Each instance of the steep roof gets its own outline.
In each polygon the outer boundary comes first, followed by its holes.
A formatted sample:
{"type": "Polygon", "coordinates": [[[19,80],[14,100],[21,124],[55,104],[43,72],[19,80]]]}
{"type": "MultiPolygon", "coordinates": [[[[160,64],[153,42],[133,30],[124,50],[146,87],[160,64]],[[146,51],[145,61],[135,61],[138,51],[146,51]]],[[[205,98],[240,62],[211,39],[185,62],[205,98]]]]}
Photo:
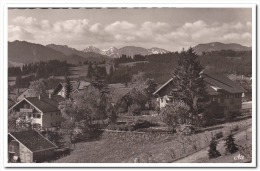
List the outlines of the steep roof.
{"type": "Polygon", "coordinates": [[[153,94],[154,95],[158,93],[160,91],[166,86],[170,83],[172,82],[173,78],[170,78],[169,80],[156,90],[153,94]]]}
{"type": "Polygon", "coordinates": [[[61,102],[65,100],[62,96],[58,95],[52,95],[52,97],[51,98],[47,97],[41,97],[40,99],[37,97],[29,97],[24,99],[28,101],[29,101],[29,102],[43,112],[46,112],[59,111],[58,106],[60,101],[61,102]]]}
{"type": "Polygon", "coordinates": [[[112,97],[112,102],[115,103],[128,93],[133,89],[128,87],[127,87],[123,84],[117,83],[119,84],[109,84],[109,87],[111,91],[112,97]]]}
{"type": "Polygon", "coordinates": [[[28,131],[14,132],[10,132],[9,135],[25,146],[31,151],[33,152],[45,150],[55,148],[57,148],[57,146],[48,140],[43,136],[41,134],[34,130],[30,130],[28,131]]]}
{"type": "MultiPolygon", "coordinates": [[[[247,91],[235,82],[229,79],[229,78],[222,74],[216,73],[204,73],[203,76],[204,76],[204,80],[206,83],[206,89],[210,95],[219,95],[222,90],[222,92],[224,91],[228,93],[242,93],[247,91]]],[[[171,83],[172,83],[173,79],[171,78],[164,84],[156,90],[153,94],[155,95],[159,93],[164,87],[171,83]]]]}
{"type": "Polygon", "coordinates": [[[216,95],[219,94],[220,89],[221,90],[225,91],[229,93],[241,93],[246,92],[246,90],[240,86],[235,82],[229,79],[229,78],[222,74],[216,73],[212,74],[214,73],[209,74],[207,73],[205,74],[204,75],[204,80],[207,84],[207,89],[208,93],[212,95],[216,95]]]}

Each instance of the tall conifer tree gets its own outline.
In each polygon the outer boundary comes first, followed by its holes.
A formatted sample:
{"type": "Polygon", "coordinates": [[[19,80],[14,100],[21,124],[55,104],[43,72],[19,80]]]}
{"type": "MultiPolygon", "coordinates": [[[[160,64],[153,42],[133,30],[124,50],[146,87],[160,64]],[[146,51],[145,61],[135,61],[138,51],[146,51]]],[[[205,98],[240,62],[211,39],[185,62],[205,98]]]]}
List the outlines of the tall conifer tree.
{"type": "Polygon", "coordinates": [[[65,98],[68,99],[69,99],[73,88],[69,78],[66,78],[65,92],[65,98]]]}
{"type": "Polygon", "coordinates": [[[182,101],[188,105],[190,110],[190,119],[192,124],[195,124],[198,118],[198,114],[202,113],[204,111],[205,105],[206,103],[207,105],[207,94],[206,87],[205,83],[203,79],[203,68],[199,61],[198,56],[193,50],[194,49],[190,48],[186,51],[182,51],[179,58],[178,63],[178,67],[174,70],[173,77],[173,81],[177,90],[178,91],[173,94],[175,94],[177,99],[182,101]]]}

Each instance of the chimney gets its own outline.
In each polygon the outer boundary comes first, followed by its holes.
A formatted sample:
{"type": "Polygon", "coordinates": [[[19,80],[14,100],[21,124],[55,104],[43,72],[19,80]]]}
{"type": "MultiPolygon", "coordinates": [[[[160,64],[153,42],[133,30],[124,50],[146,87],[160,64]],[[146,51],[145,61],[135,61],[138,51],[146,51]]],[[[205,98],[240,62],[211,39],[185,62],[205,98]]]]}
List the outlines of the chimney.
{"type": "Polygon", "coordinates": [[[52,95],[53,94],[49,93],[49,99],[52,99],[52,95]]]}
{"type": "Polygon", "coordinates": [[[41,100],[41,95],[40,96],[39,94],[38,99],[41,100]]]}

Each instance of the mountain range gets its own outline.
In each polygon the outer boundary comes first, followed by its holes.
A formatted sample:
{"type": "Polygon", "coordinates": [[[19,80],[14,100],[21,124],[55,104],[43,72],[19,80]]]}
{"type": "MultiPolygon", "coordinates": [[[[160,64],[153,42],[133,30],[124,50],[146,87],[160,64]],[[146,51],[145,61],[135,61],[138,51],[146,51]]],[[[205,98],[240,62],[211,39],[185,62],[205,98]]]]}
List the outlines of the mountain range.
{"type": "MultiPolygon", "coordinates": [[[[8,56],[9,66],[19,66],[23,64],[28,63],[43,61],[54,60],[66,60],[68,63],[77,64],[80,62],[89,61],[99,61],[104,60],[108,61],[114,58],[120,57],[122,55],[133,56],[137,54],[143,55],[158,54],[170,53],[170,51],[163,49],[155,47],[148,49],[140,47],[132,46],[126,46],[121,48],[111,47],[105,50],[102,50],[94,46],[90,46],[81,51],[70,47],[66,45],[59,45],[51,44],[44,46],[44,45],[32,43],[24,41],[19,41],[17,40],[12,42],[8,42],[8,56]]],[[[251,47],[241,46],[243,45],[233,43],[229,44],[226,44],[218,42],[214,42],[210,43],[204,44],[199,44],[193,48],[195,52],[200,55],[204,51],[211,51],[226,50],[228,49],[236,51],[244,51],[251,50],[251,47]]]]}
{"type": "Polygon", "coordinates": [[[98,48],[91,46],[89,46],[82,51],[84,52],[89,52],[98,53],[104,55],[106,55],[110,57],[115,58],[119,57],[122,55],[133,56],[138,54],[142,55],[146,56],[144,55],[157,54],[161,54],[168,53],[171,52],[164,49],[160,48],[156,48],[156,47],[150,49],[146,49],[141,47],[131,46],[127,46],[120,48],[119,49],[115,47],[111,47],[107,49],[103,50],[101,50],[98,48]]]}

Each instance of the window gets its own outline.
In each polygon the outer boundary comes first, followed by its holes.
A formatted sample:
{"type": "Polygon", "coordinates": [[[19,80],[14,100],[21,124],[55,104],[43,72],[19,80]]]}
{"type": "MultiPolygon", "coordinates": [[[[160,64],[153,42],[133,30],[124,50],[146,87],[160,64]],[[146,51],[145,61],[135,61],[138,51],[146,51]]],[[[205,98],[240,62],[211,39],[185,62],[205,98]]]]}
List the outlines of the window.
{"type": "Polygon", "coordinates": [[[52,114],[51,112],[51,116],[52,118],[52,114]]]}
{"type": "Polygon", "coordinates": [[[13,145],[10,145],[9,147],[9,151],[12,152],[14,152],[14,148],[15,149],[13,145]]]}
{"type": "Polygon", "coordinates": [[[37,114],[37,118],[41,118],[41,114],[37,114]]]}
{"type": "Polygon", "coordinates": [[[224,103],[224,98],[220,98],[220,103],[224,103]]]}
{"type": "Polygon", "coordinates": [[[37,118],[37,114],[33,114],[33,118],[37,118]]]}
{"type": "Polygon", "coordinates": [[[53,123],[51,123],[51,128],[53,125],[53,123]]]}

